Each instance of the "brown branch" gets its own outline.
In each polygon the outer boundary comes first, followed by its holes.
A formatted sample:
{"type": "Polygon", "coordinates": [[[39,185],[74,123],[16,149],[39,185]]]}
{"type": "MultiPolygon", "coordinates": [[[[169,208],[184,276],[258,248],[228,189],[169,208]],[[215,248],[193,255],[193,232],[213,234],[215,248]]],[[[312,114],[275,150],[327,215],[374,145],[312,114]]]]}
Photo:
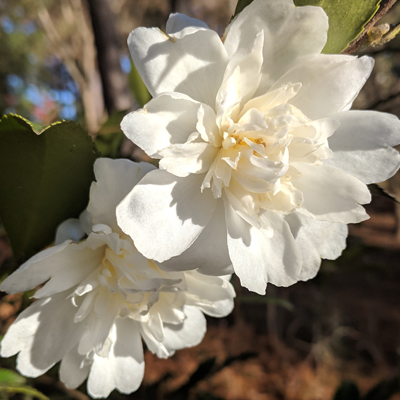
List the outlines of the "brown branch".
{"type": "Polygon", "coordinates": [[[363,31],[356,39],[352,41],[349,45],[342,53],[345,54],[352,54],[361,46],[369,31],[376,23],[380,19],[386,14],[389,10],[398,0],[382,0],[380,4],[378,12],[374,15],[372,19],[366,24],[363,31]]]}
{"type": "Polygon", "coordinates": [[[44,375],[35,379],[41,383],[46,385],[55,387],[55,388],[64,392],[72,399],[79,400],[90,400],[90,398],[77,390],[67,388],[63,383],[56,380],[47,375],[44,375]]]}
{"type": "Polygon", "coordinates": [[[393,93],[384,99],[377,100],[376,102],[368,106],[367,109],[369,109],[373,110],[378,108],[386,103],[399,97],[400,96],[400,92],[396,92],[398,93],[393,93]]]}

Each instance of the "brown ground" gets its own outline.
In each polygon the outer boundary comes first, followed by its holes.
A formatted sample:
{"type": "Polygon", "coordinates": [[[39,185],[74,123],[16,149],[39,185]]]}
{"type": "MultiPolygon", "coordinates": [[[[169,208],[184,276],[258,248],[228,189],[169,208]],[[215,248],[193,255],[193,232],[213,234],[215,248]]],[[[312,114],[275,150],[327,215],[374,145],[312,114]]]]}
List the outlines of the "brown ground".
{"type": "MultiPolygon", "coordinates": [[[[182,385],[203,361],[216,357],[216,365],[222,365],[227,358],[248,352],[255,353],[246,360],[237,361],[200,381],[190,392],[189,398],[240,400],[330,400],[342,380],[356,381],[361,392],[365,392],[382,379],[388,379],[399,373],[400,335],[400,245],[396,235],[397,222],[392,201],[383,197],[374,197],[373,204],[367,208],[372,218],[361,224],[351,227],[348,248],[338,261],[325,261],[319,275],[312,281],[299,283],[289,288],[277,288],[270,286],[267,291],[267,297],[260,297],[249,293],[235,282],[238,294],[237,305],[232,315],[222,320],[209,319],[209,329],[202,343],[195,348],[179,351],[169,360],[160,360],[150,353],[146,353],[146,371],[142,388],[135,394],[128,396],[111,395],[111,399],[162,399],[182,385]],[[156,393],[149,397],[149,387],[160,382],[156,393]]],[[[0,305],[0,326],[3,333],[27,298],[20,295],[2,297],[0,305]]],[[[3,273],[9,264],[11,252],[4,236],[0,240],[0,264],[4,264],[3,273]]],[[[65,392],[64,398],[86,399],[77,392],[65,392]]],[[[56,383],[49,378],[42,378],[39,382],[49,385],[56,383]]],[[[12,368],[13,364],[6,360],[5,367],[12,368]]]]}

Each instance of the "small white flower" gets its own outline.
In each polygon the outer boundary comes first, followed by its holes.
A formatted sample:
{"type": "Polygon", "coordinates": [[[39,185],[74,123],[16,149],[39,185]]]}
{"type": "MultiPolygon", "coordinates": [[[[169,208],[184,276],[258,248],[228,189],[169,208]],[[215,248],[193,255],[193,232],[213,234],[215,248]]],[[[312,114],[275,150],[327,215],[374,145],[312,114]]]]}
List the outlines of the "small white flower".
{"type": "Polygon", "coordinates": [[[25,291],[45,283],[35,294],[36,301],[19,315],[6,334],[1,343],[1,357],[8,357],[18,353],[17,368],[24,376],[37,377],[61,360],[60,379],[70,388],[78,387],[88,376],[88,392],[93,398],[107,397],[114,388],[127,394],[138,389],[143,377],[144,369],[142,337],[151,351],[164,358],[173,354],[175,350],[197,345],[205,335],[206,323],[203,312],[209,315],[219,317],[229,314],[233,307],[234,290],[225,277],[208,277],[194,271],[186,272],[164,272],[152,261],[145,258],[136,250],[131,239],[123,233],[116,224],[115,207],[141,178],[153,167],[145,163],[137,164],[127,160],[98,159],[95,164],[95,175],[98,183],[92,183],[89,205],[79,220],[68,220],[58,228],[56,245],[34,256],[3,282],[1,290],[11,293],[25,291]],[[78,244],[66,239],[74,238],[77,242],[85,233],[89,236],[78,244]]]}
{"type": "Polygon", "coordinates": [[[316,276],[321,258],[336,259],[346,245],[347,225],[369,218],[361,205],[371,201],[366,184],[383,181],[394,174],[400,166],[400,155],[391,147],[400,143],[400,122],[392,115],[368,111],[347,111],[372,70],[373,60],[368,57],[320,54],[327,40],[328,18],[321,7],[295,7],[292,0],[255,0],[229,25],[223,41],[202,22],[177,14],[172,15],[167,23],[167,35],[156,29],[139,28],[132,32],[128,41],[133,60],[154,99],[142,109],[125,117],[121,125],[124,133],[152,157],[160,159],[160,170],[150,172],[133,190],[117,210],[120,227],[134,239],[139,252],[162,263],[177,255],[182,257],[164,263],[163,268],[174,269],[201,268],[202,272],[216,275],[229,272],[231,263],[243,286],[262,294],[268,281],[281,287],[316,276]]]}

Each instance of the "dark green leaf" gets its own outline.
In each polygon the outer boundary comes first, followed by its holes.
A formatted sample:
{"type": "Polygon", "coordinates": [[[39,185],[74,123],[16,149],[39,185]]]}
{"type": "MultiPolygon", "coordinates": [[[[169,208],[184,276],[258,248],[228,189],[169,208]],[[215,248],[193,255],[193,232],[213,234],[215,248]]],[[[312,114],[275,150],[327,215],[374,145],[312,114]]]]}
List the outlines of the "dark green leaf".
{"type": "MultiPolygon", "coordinates": [[[[308,5],[315,6],[319,6],[323,8],[329,17],[329,23],[328,40],[322,52],[326,54],[335,54],[340,53],[355,39],[361,34],[365,26],[378,11],[381,0],[353,0],[349,1],[329,0],[294,0],[295,6],[304,6],[308,5]]],[[[252,0],[239,0],[235,12],[235,16],[241,12],[244,8],[252,2],[252,0]]]]}
{"type": "Polygon", "coordinates": [[[14,254],[19,261],[23,261],[52,242],[54,238],[56,227],[64,220],[73,217],[77,217],[87,204],[90,184],[94,179],[93,164],[98,155],[93,142],[81,126],[73,122],[62,122],[51,125],[39,133],[35,132],[29,122],[16,115],[3,116],[0,123],[0,217],[8,234],[14,254]]]}
{"type": "Polygon", "coordinates": [[[145,85],[142,80],[133,62],[131,62],[131,71],[129,75],[129,79],[130,87],[140,107],[143,107],[151,98],[151,96],[145,85]]]}
{"type": "Polygon", "coordinates": [[[360,399],[360,395],[358,387],[352,382],[350,381],[343,381],[336,392],[333,398],[333,400],[358,400],[360,399]]]}
{"type": "Polygon", "coordinates": [[[103,157],[117,158],[120,148],[125,137],[122,132],[117,132],[96,136],[95,141],[96,147],[103,157]]]}

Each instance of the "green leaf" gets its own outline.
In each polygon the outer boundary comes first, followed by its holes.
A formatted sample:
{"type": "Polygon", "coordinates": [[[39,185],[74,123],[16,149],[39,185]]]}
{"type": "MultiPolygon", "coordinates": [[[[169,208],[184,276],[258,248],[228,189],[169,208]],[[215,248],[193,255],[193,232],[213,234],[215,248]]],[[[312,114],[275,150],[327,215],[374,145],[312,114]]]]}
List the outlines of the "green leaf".
{"type": "Polygon", "coordinates": [[[9,115],[3,117],[0,121],[0,216],[8,235],[15,257],[20,261],[25,260],[53,241],[56,228],[62,221],[72,217],[78,217],[80,213],[87,205],[90,185],[94,179],[93,164],[98,155],[92,140],[79,124],[72,122],[62,122],[51,125],[37,134],[29,122],[17,115],[9,115]]]}
{"type": "Polygon", "coordinates": [[[130,87],[140,107],[142,107],[152,98],[147,88],[143,82],[138,71],[137,70],[133,62],[131,62],[131,71],[129,75],[129,81],[130,87]]]}
{"type": "Polygon", "coordinates": [[[328,40],[322,52],[326,54],[335,54],[340,53],[347,48],[349,44],[363,32],[364,27],[378,11],[381,0],[354,0],[350,1],[314,0],[294,0],[296,6],[301,6],[308,5],[319,6],[323,8],[329,17],[329,23],[328,40]]]}
{"type": "MultiPolygon", "coordinates": [[[[329,17],[329,23],[328,40],[322,52],[326,54],[335,54],[340,53],[348,47],[348,45],[362,33],[365,26],[378,11],[381,0],[353,0],[349,1],[331,0],[294,0],[295,6],[304,6],[308,5],[315,6],[319,6],[323,8],[329,17]]],[[[253,1],[251,0],[239,0],[236,7],[234,17],[238,14],[248,5],[253,1]]]]}
{"type": "Polygon", "coordinates": [[[128,112],[128,110],[123,110],[112,114],[107,120],[100,128],[98,134],[101,135],[119,132],[121,131],[120,126],[121,122],[124,117],[128,112]]]}
{"type": "Polygon", "coordinates": [[[120,128],[121,120],[122,122],[123,117],[127,114],[128,110],[124,110],[115,113],[110,116],[107,120],[101,127],[95,139],[96,148],[100,151],[101,155],[104,157],[116,158],[118,156],[119,150],[125,137],[123,133],[120,128]]]}
{"type": "Polygon", "coordinates": [[[244,296],[239,296],[235,299],[238,303],[257,304],[271,304],[279,306],[289,311],[294,311],[294,306],[290,301],[276,297],[269,296],[263,295],[265,296],[253,295],[248,295],[244,296]]]}
{"type": "Polygon", "coordinates": [[[33,388],[28,386],[12,386],[0,384],[0,394],[3,393],[8,393],[15,394],[20,393],[25,395],[26,396],[34,397],[39,399],[42,400],[50,400],[49,398],[40,392],[33,388]]]}
{"type": "Polygon", "coordinates": [[[23,385],[26,381],[26,379],[15,372],[7,369],[1,368],[0,369],[0,385],[14,384],[23,385]]]}
{"type": "Polygon", "coordinates": [[[360,399],[360,395],[358,387],[352,382],[350,381],[343,381],[339,387],[333,398],[333,400],[358,400],[360,399]]]}

